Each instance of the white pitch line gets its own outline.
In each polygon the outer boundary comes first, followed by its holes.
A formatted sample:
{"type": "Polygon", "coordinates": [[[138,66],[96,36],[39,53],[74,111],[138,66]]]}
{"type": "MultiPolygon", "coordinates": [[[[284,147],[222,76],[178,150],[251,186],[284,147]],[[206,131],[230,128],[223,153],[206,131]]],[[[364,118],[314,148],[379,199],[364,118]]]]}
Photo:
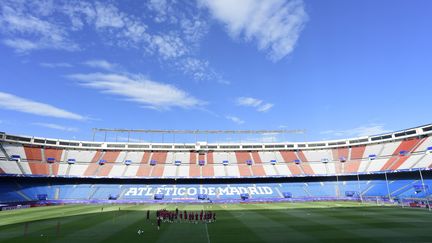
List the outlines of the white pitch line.
{"type": "MultiPolygon", "coordinates": [[[[211,243],[210,240],[209,234],[208,231],[207,223],[204,223],[205,225],[206,234],[207,238],[207,242],[210,243],[211,243]]],[[[204,211],[205,211],[204,206],[202,206],[203,210],[204,211]]]]}

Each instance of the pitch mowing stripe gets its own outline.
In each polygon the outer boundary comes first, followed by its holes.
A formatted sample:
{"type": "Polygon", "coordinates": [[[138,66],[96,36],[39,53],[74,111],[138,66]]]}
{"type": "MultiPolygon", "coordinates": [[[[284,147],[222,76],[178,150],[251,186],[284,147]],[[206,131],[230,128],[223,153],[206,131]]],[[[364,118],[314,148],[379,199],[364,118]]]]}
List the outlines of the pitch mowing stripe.
{"type": "Polygon", "coordinates": [[[217,212],[217,222],[208,225],[208,229],[213,237],[213,242],[255,242],[259,240],[260,236],[256,234],[256,232],[245,225],[243,221],[233,215],[234,211],[229,209],[225,211],[223,207],[217,212]]]}
{"type": "MultiPolygon", "coordinates": [[[[115,215],[119,214],[123,214],[123,212],[126,214],[135,214],[135,211],[118,211],[118,206],[116,207],[117,211],[113,210],[109,211],[104,208],[104,212],[100,212],[91,214],[83,215],[72,216],[73,220],[71,222],[65,223],[63,222],[61,226],[61,235],[67,239],[71,237],[76,238],[86,238],[97,235],[97,239],[110,236],[113,233],[111,224],[115,225],[116,221],[115,219],[120,217],[115,215]]],[[[129,220],[122,223],[121,226],[126,225],[130,222],[129,220]]],[[[38,225],[39,221],[31,224],[33,226],[38,225]]],[[[116,224],[116,231],[121,229],[116,224]]],[[[82,206],[79,208],[84,208],[87,206],[82,206]]],[[[49,219],[47,221],[53,221],[55,220],[49,219]]],[[[47,235],[45,231],[40,232],[45,233],[47,235]]]]}
{"type": "Polygon", "coordinates": [[[262,241],[283,242],[289,239],[294,239],[297,241],[311,241],[315,239],[305,232],[301,232],[287,224],[286,223],[287,217],[284,217],[282,213],[276,210],[259,210],[255,209],[250,211],[243,210],[239,212],[240,216],[238,217],[246,227],[250,228],[254,233],[258,235],[262,241]]]}
{"type": "MultiPolygon", "coordinates": [[[[329,220],[329,218],[320,216],[314,211],[307,209],[295,209],[291,210],[280,211],[288,217],[284,220],[290,219],[290,223],[294,229],[304,232],[309,235],[314,237],[317,239],[321,239],[336,240],[341,237],[355,239],[363,238],[362,235],[356,234],[355,232],[351,232],[345,228],[338,224],[329,220]]],[[[343,225],[347,227],[347,224],[343,225]]]]}
{"type": "MultiPolygon", "coordinates": [[[[86,227],[90,226],[86,223],[91,221],[96,216],[93,214],[87,214],[85,215],[71,216],[67,217],[57,218],[53,218],[44,220],[32,221],[27,223],[28,233],[25,238],[30,237],[35,237],[39,239],[39,236],[43,234],[45,238],[46,237],[54,237],[58,235],[64,234],[65,229],[67,229],[68,225],[72,225],[74,230],[78,229],[81,227],[86,227]],[[57,231],[57,226],[58,222],[60,225],[59,231],[57,231]]],[[[25,223],[16,224],[0,227],[1,231],[6,232],[12,232],[16,235],[11,239],[22,239],[24,231],[25,223]]]]}
{"type": "MultiPolygon", "coordinates": [[[[366,224],[357,222],[351,218],[350,218],[345,215],[340,213],[344,212],[336,212],[339,214],[343,216],[338,218],[332,216],[335,212],[333,212],[322,210],[310,210],[308,214],[310,215],[309,220],[314,223],[319,224],[323,222],[328,225],[340,230],[343,229],[343,231],[352,234],[356,235],[363,238],[363,236],[368,235],[379,233],[388,236],[402,236],[404,235],[397,232],[386,228],[381,228],[372,227],[366,224]],[[368,232],[368,234],[364,234],[364,232],[368,232]]],[[[373,220],[372,218],[368,220],[373,220]]]]}
{"type": "MultiPolygon", "coordinates": [[[[17,215],[9,215],[6,217],[2,217],[2,222],[1,220],[0,226],[19,223],[28,222],[51,219],[59,219],[79,215],[92,214],[96,213],[100,213],[102,208],[100,205],[94,206],[96,205],[74,205],[74,207],[66,206],[68,207],[62,207],[60,206],[51,208],[49,207],[44,207],[43,210],[39,210],[35,212],[30,209],[22,209],[30,211],[25,214],[21,212],[17,215]]],[[[104,206],[104,212],[114,211],[119,208],[115,206],[109,206],[111,207],[104,206]]],[[[41,207],[37,209],[42,209],[41,207]]]]}
{"type": "MultiPolygon", "coordinates": [[[[299,231],[304,231],[306,234],[314,236],[318,239],[331,239],[336,235],[342,236],[348,238],[355,239],[359,239],[363,238],[361,234],[351,231],[350,228],[355,228],[360,226],[355,224],[355,223],[348,220],[333,220],[325,215],[321,215],[316,212],[325,211],[327,209],[315,209],[311,208],[299,209],[287,209],[280,206],[280,210],[273,210],[271,214],[266,211],[265,205],[262,205],[264,209],[256,213],[262,213],[275,220],[279,220],[286,225],[299,231]],[[279,215],[286,215],[286,217],[282,217],[279,215]],[[336,234],[329,234],[332,232],[336,234]]],[[[272,205],[273,208],[278,205],[272,205]]]]}
{"type": "Polygon", "coordinates": [[[135,216],[133,211],[129,211],[131,212],[126,212],[126,214],[122,216],[116,216],[117,212],[113,212],[106,214],[106,215],[102,213],[100,217],[94,222],[90,225],[80,230],[76,230],[67,235],[62,239],[66,242],[71,242],[78,239],[83,239],[87,240],[92,239],[100,241],[103,241],[115,235],[123,229],[127,228],[143,218],[141,215],[135,216]],[[134,217],[131,216],[134,215],[134,217]]]}
{"type": "Polygon", "coordinates": [[[247,210],[252,205],[245,204],[241,205],[236,205],[236,208],[239,208],[243,214],[242,220],[246,226],[252,229],[262,237],[259,237],[263,240],[279,241],[283,242],[289,239],[294,239],[297,241],[311,241],[316,240],[306,232],[301,232],[296,229],[287,223],[287,219],[290,219],[286,217],[279,210],[275,210],[274,205],[268,204],[259,204],[253,205],[253,210],[247,210]]]}
{"type": "Polygon", "coordinates": [[[55,218],[67,216],[71,215],[91,213],[92,212],[96,212],[98,207],[94,206],[90,206],[86,208],[78,208],[75,204],[75,207],[71,207],[63,208],[60,206],[56,206],[52,208],[50,207],[44,207],[39,210],[25,209],[19,209],[16,215],[12,214],[16,211],[9,211],[7,215],[0,214],[1,219],[0,226],[4,225],[31,221],[52,218],[55,218]]]}
{"type": "MultiPolygon", "coordinates": [[[[24,232],[25,223],[19,223],[15,224],[10,224],[3,226],[0,227],[1,232],[7,232],[15,237],[22,237],[22,236],[24,232]]],[[[43,225],[50,224],[48,223],[49,221],[47,220],[40,220],[31,222],[27,222],[27,221],[27,218],[23,218],[26,216],[20,215],[21,219],[28,223],[27,224],[28,226],[28,233],[31,234],[43,227],[43,225]]],[[[54,226],[48,226],[48,228],[54,228],[54,226]]],[[[5,236],[5,234],[0,234],[0,236],[5,236]]]]}
{"type": "MultiPolygon", "coordinates": [[[[333,225],[342,230],[359,235],[362,237],[367,236],[371,238],[386,240],[387,237],[395,237],[399,239],[399,241],[404,238],[408,241],[410,241],[414,231],[413,228],[403,222],[406,216],[401,218],[397,221],[389,220],[386,215],[381,213],[382,208],[375,208],[376,212],[371,219],[371,217],[364,217],[363,221],[359,222],[356,218],[351,215],[356,214],[363,214],[362,211],[366,208],[360,208],[354,211],[352,209],[342,208],[338,209],[333,208],[319,210],[309,209],[308,211],[311,216],[309,219],[316,223],[325,222],[330,225],[333,225]]],[[[416,231],[419,232],[418,237],[427,236],[427,232],[418,230],[416,231]]],[[[293,214],[299,210],[290,209],[285,212],[293,214]]],[[[413,225],[414,229],[419,227],[419,223],[413,225]]],[[[399,210],[398,208],[394,208],[393,213],[399,210]]],[[[307,225],[312,225],[308,223],[307,225]]]]}
{"type": "MultiPolygon", "coordinates": [[[[357,232],[384,240],[388,240],[389,237],[396,238],[395,240],[399,242],[404,241],[411,241],[414,236],[418,239],[425,237],[430,237],[431,233],[424,230],[420,231],[417,229],[423,225],[427,225],[431,223],[431,218],[426,224],[421,221],[417,223],[412,223],[411,221],[417,221],[420,217],[406,214],[404,217],[394,217],[394,213],[401,209],[396,208],[390,209],[392,208],[374,208],[374,213],[370,213],[370,209],[367,210],[368,214],[363,216],[361,211],[353,212],[348,212],[347,217],[354,221],[357,221],[366,227],[356,229],[357,232]],[[350,216],[354,213],[360,214],[356,217],[350,216]],[[410,222],[406,221],[410,219],[410,222]]],[[[346,214],[340,214],[333,216],[339,218],[346,214]]]]}

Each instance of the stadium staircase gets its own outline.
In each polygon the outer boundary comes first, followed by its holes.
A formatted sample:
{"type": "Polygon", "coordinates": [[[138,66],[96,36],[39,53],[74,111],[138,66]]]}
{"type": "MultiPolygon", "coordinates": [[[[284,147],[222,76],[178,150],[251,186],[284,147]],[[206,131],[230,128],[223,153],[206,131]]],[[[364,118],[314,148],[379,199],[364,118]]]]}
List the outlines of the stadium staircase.
{"type": "Polygon", "coordinates": [[[100,187],[96,187],[93,185],[91,186],[92,190],[88,198],[88,200],[92,199],[97,192],[100,187]]]}
{"type": "MultiPolygon", "coordinates": [[[[203,174],[202,170],[205,165],[206,167],[207,165],[207,156],[208,156],[206,152],[204,155],[204,157],[203,155],[201,159],[204,160],[204,166],[203,166],[199,166],[200,176],[201,178],[203,175],[203,174]]],[[[200,160],[200,155],[199,157],[198,155],[198,160],[200,160]]]]}
{"type": "MultiPolygon", "coordinates": [[[[306,173],[305,173],[301,163],[298,165],[298,166],[300,170],[303,175],[306,175],[306,173]]],[[[294,152],[295,155],[297,159],[298,160],[302,162],[303,162],[305,161],[301,161],[300,157],[299,157],[297,152],[294,152]]]]}
{"type": "Polygon", "coordinates": [[[373,160],[368,159],[367,165],[366,166],[364,170],[365,171],[358,171],[361,172],[367,172],[373,160]]]}
{"type": "Polygon", "coordinates": [[[70,172],[72,165],[73,164],[68,164],[68,166],[66,170],[66,176],[70,176],[70,172]]]}
{"type": "Polygon", "coordinates": [[[423,143],[427,138],[428,137],[423,137],[425,138],[420,139],[414,147],[413,145],[413,148],[408,152],[413,153],[422,143],[423,145],[423,143]]]}
{"type": "Polygon", "coordinates": [[[52,166],[54,165],[50,164],[48,165],[49,175],[52,176],[53,176],[53,170],[52,166]]]}
{"type": "MultiPolygon", "coordinates": [[[[96,169],[93,175],[91,176],[96,176],[98,175],[100,170],[101,170],[102,166],[105,166],[103,165],[99,165],[96,169]]],[[[99,162],[104,156],[106,152],[104,152],[106,151],[102,152],[96,162],[96,163],[100,163],[99,162]]]]}
{"type": "Polygon", "coordinates": [[[97,164],[104,156],[106,152],[104,151],[102,151],[96,161],[97,164]]]}
{"type": "Polygon", "coordinates": [[[68,154],[68,150],[65,149],[62,155],[62,157],[61,161],[65,163],[67,162],[68,154]]]}
{"type": "Polygon", "coordinates": [[[367,185],[369,186],[359,194],[363,197],[364,197],[365,194],[375,186],[372,184],[371,185],[367,185]]]}
{"type": "Polygon", "coordinates": [[[278,195],[282,198],[283,198],[282,192],[279,190],[280,189],[276,187],[275,189],[278,195]]]}
{"type": "Polygon", "coordinates": [[[16,191],[16,193],[26,200],[27,201],[31,201],[31,198],[24,194],[21,190],[22,186],[17,182],[15,180],[15,184],[17,188],[16,191]]]}
{"type": "Polygon", "coordinates": [[[303,186],[302,188],[309,197],[313,196],[312,195],[308,189],[308,186],[310,186],[306,183],[302,183],[304,184],[304,188],[303,186]]]}
{"type": "Polygon", "coordinates": [[[124,168],[121,176],[124,177],[127,172],[127,171],[129,167],[130,166],[125,166],[124,168]]]}
{"type": "Polygon", "coordinates": [[[155,166],[149,166],[151,167],[150,170],[149,175],[151,176],[153,173],[153,169],[154,171],[155,166]]]}
{"type": "Polygon", "coordinates": [[[380,157],[382,153],[385,148],[385,145],[381,146],[381,147],[380,151],[375,155],[378,157],[380,157]]]}
{"type": "Polygon", "coordinates": [[[13,161],[16,163],[20,170],[22,174],[26,174],[24,168],[23,168],[21,163],[17,161],[13,161]]]}
{"type": "Polygon", "coordinates": [[[175,175],[177,178],[179,176],[179,172],[181,164],[180,166],[176,166],[176,170],[175,175]]]}
{"type": "Polygon", "coordinates": [[[345,172],[345,163],[343,163],[339,162],[340,168],[340,172],[338,173],[344,174],[345,172]]]}
{"type": "Polygon", "coordinates": [[[102,166],[106,166],[104,165],[99,165],[96,169],[93,175],[91,176],[98,176],[100,169],[101,171],[102,166]]]}
{"type": "Polygon", "coordinates": [[[302,164],[299,164],[298,167],[299,167],[302,174],[302,175],[306,175],[306,173],[304,171],[302,164]]]}
{"type": "MultiPolygon", "coordinates": [[[[251,176],[254,176],[251,166],[248,166],[248,169],[251,176]]],[[[253,162],[252,163],[253,165],[253,162]]]]}
{"type": "Polygon", "coordinates": [[[40,147],[41,153],[41,160],[42,162],[46,162],[45,149],[41,148],[40,147]]]}
{"type": "Polygon", "coordinates": [[[415,168],[419,162],[423,160],[427,155],[426,153],[422,155],[411,167],[411,168],[415,168]]]}
{"type": "Polygon", "coordinates": [[[326,175],[328,175],[329,174],[328,163],[325,163],[326,175]]]}
{"type": "Polygon", "coordinates": [[[5,156],[5,158],[4,159],[9,161],[10,159],[9,155],[8,154],[4,148],[3,147],[1,142],[0,144],[0,151],[2,151],[2,152],[5,156]]]}
{"type": "Polygon", "coordinates": [[[251,166],[249,166],[250,175],[253,176],[258,176],[254,174],[252,168],[252,167],[253,166],[257,163],[256,162],[254,158],[254,157],[250,151],[249,154],[250,159],[252,162],[252,166],[251,166]]]}
{"type": "MultiPolygon", "coordinates": [[[[64,150],[64,152],[62,156],[63,156],[62,158],[62,162],[65,163],[67,163],[68,154],[69,150],[64,150]]],[[[65,175],[68,176],[69,176],[72,164],[71,166],[71,164],[67,164],[69,165],[67,166],[65,175]]]]}
{"type": "Polygon", "coordinates": [[[399,188],[392,192],[391,193],[392,197],[394,195],[392,194],[398,195],[403,193],[411,189],[413,185],[419,182],[419,180],[414,180],[414,181],[399,188]]]}
{"type": "Polygon", "coordinates": [[[281,175],[280,174],[276,166],[274,164],[273,167],[277,175],[281,175]]]}
{"type": "Polygon", "coordinates": [[[383,170],[388,170],[398,162],[401,158],[400,156],[393,156],[388,158],[390,159],[388,160],[393,160],[389,165],[384,168],[380,169],[383,170]]]}
{"type": "Polygon", "coordinates": [[[248,155],[250,159],[252,162],[252,164],[255,164],[255,162],[251,152],[249,152],[248,155]]]}
{"type": "MultiPolygon", "coordinates": [[[[119,200],[123,199],[124,195],[126,192],[126,188],[122,188],[120,193],[118,197],[119,200]]],[[[120,185],[121,187],[123,186],[121,185],[120,185]]]]}
{"type": "Polygon", "coordinates": [[[59,199],[60,192],[60,188],[57,187],[55,190],[54,199],[57,200],[59,199]]]}
{"type": "Polygon", "coordinates": [[[124,163],[128,155],[129,151],[126,151],[124,154],[123,158],[120,160],[121,161],[117,163],[124,163]]]}

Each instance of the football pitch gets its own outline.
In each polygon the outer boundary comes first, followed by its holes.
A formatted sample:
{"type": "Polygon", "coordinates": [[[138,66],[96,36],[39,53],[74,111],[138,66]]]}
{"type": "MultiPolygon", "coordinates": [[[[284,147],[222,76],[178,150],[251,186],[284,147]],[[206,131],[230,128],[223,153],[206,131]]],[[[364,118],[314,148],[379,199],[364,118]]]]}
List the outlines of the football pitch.
{"type": "Polygon", "coordinates": [[[312,202],[308,203],[239,204],[215,205],[178,205],[179,210],[196,211],[207,210],[216,212],[216,222],[206,224],[202,223],[163,223],[158,231],[156,224],[155,209],[175,210],[177,205],[74,205],[43,207],[0,212],[0,242],[116,242],[120,243],[133,242],[171,242],[175,243],[184,242],[432,242],[432,214],[426,210],[364,204],[353,202],[312,202]],[[146,219],[147,209],[151,212],[151,220],[146,219]]]}

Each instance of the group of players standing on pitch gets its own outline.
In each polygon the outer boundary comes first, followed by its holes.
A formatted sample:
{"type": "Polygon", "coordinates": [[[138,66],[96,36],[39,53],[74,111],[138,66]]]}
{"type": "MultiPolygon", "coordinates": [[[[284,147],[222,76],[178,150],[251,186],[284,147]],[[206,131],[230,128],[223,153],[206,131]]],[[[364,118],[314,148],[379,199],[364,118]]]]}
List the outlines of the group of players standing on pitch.
{"type": "MultiPolygon", "coordinates": [[[[183,212],[178,210],[178,208],[174,211],[170,211],[165,209],[157,210],[156,213],[157,226],[159,231],[162,222],[173,223],[180,223],[184,222],[191,223],[211,223],[216,221],[216,213],[211,211],[203,211],[205,210],[197,211],[189,211],[184,210],[183,212]]],[[[151,211],[147,210],[147,220],[150,220],[150,212],[151,211]]]]}

